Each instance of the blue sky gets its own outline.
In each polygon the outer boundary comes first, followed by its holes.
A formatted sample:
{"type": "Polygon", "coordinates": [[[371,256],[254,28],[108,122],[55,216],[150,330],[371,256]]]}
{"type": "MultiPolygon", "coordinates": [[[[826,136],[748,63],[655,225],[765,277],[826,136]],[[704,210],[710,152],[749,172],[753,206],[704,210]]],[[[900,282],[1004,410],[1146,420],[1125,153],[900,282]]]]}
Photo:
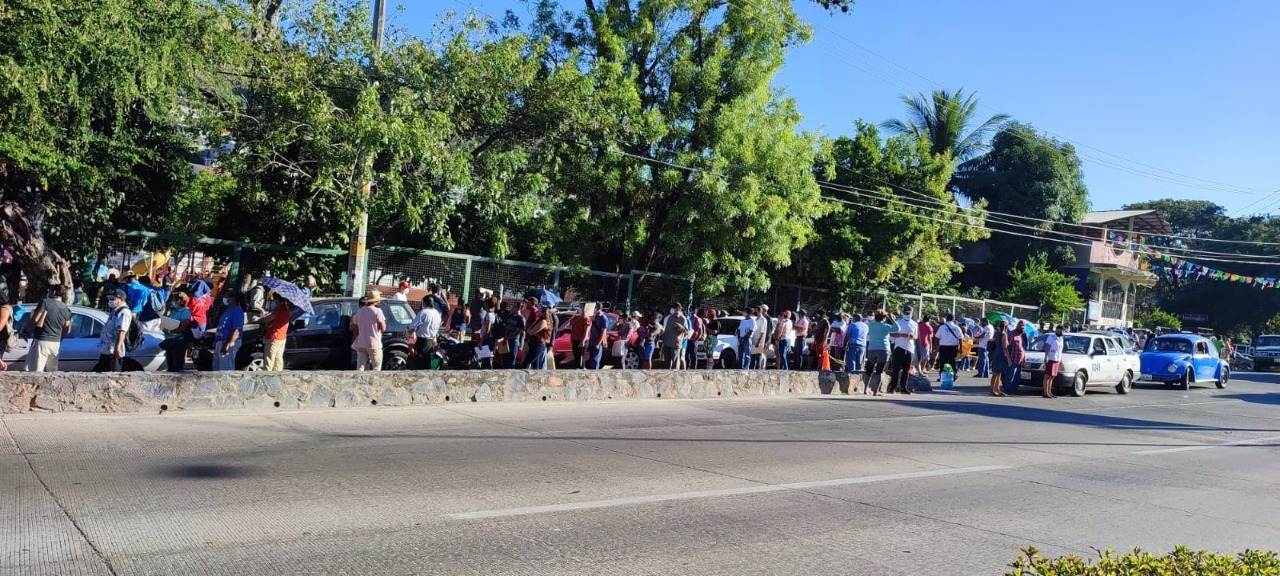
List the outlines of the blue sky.
{"type": "MultiPolygon", "coordinates": [[[[1170,198],[1212,200],[1233,213],[1280,212],[1280,61],[1280,0],[1158,0],[1046,2],[1013,0],[859,0],[851,14],[829,14],[806,0],[798,0],[798,11],[815,28],[812,42],[793,49],[775,83],[795,99],[805,118],[801,128],[836,135],[849,133],[858,117],[875,123],[904,114],[899,95],[944,88],[977,92],[984,117],[1001,111],[1078,146],[1094,209],[1115,209],[1128,202],[1170,198]]],[[[511,8],[526,24],[531,17],[525,5],[515,0],[444,0],[436,2],[407,2],[393,22],[422,34],[448,12],[475,10],[498,17],[511,8]]],[[[564,0],[564,6],[579,9],[582,0],[564,0]]]]}

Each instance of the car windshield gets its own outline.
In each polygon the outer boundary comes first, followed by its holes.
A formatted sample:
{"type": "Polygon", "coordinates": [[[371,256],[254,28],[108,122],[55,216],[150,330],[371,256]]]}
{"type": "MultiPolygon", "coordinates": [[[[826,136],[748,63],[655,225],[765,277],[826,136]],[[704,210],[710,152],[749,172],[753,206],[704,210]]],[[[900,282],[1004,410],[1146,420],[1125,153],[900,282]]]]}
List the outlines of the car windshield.
{"type": "Polygon", "coordinates": [[[388,324],[388,328],[393,331],[402,329],[411,323],[415,315],[413,310],[407,302],[392,300],[384,300],[380,305],[388,324]]]}
{"type": "MultiPolygon", "coordinates": [[[[1069,354],[1086,354],[1089,344],[1089,338],[1083,336],[1067,335],[1063,335],[1064,345],[1063,352],[1069,354]]],[[[1044,344],[1048,334],[1044,334],[1034,338],[1029,350],[1042,352],[1045,351],[1044,344]]]]}
{"type": "Polygon", "coordinates": [[[1170,352],[1189,353],[1193,350],[1191,341],[1185,338],[1156,338],[1149,342],[1144,351],[1151,352],[1170,352]]]}
{"type": "Polygon", "coordinates": [[[1264,337],[1259,337],[1255,344],[1258,347],[1280,347],[1280,336],[1262,336],[1264,337]]]}

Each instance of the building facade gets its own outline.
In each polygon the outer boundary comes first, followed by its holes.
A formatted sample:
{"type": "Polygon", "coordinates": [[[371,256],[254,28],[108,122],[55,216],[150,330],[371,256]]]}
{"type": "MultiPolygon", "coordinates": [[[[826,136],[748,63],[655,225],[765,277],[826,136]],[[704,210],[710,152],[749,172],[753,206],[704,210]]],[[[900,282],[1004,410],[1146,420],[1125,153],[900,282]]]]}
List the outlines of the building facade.
{"type": "Polygon", "coordinates": [[[1140,252],[1130,246],[1134,239],[1151,234],[1169,234],[1173,231],[1161,212],[1153,210],[1089,211],[1072,233],[1088,238],[1087,245],[1075,245],[1075,262],[1064,266],[1064,272],[1077,276],[1077,288],[1086,300],[1086,324],[1099,327],[1129,327],[1133,325],[1136,305],[1145,290],[1149,290],[1156,285],[1158,277],[1143,266],[1140,252]]]}

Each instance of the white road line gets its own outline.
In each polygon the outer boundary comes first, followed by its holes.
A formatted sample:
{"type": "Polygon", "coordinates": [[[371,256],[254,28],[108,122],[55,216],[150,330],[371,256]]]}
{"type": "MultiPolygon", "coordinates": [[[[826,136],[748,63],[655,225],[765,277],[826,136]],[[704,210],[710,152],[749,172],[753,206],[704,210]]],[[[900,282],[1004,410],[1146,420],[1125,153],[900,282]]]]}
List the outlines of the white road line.
{"type": "Polygon", "coordinates": [[[471,520],[572,511],[681,500],[697,499],[828,487],[936,477],[1009,469],[1011,466],[997,465],[962,468],[952,468],[928,471],[805,482],[773,485],[764,485],[736,488],[633,497],[540,506],[446,514],[445,517],[456,520],[471,520]]]}
{"type": "Polygon", "coordinates": [[[1244,446],[1269,442],[1280,441],[1280,436],[1270,437],[1207,445],[1178,447],[1174,448],[1147,450],[1134,452],[1131,454],[1140,455],[1149,455],[1196,451],[1237,446],[1244,446]]]}

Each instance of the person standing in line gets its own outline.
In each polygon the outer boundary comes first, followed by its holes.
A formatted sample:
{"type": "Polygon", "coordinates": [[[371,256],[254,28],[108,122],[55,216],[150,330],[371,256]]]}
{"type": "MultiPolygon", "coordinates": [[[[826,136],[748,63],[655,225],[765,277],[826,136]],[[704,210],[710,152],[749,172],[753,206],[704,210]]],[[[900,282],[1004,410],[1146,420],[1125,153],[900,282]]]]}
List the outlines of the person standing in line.
{"type": "Polygon", "coordinates": [[[410,284],[406,281],[400,281],[397,287],[397,291],[393,295],[393,299],[397,301],[408,302],[409,298],[408,293],[410,289],[410,284]]]}
{"type": "Polygon", "coordinates": [[[830,371],[829,344],[831,329],[824,310],[818,310],[815,314],[810,330],[813,335],[813,341],[811,348],[814,359],[814,366],[816,370],[830,371]]]}
{"type": "Polygon", "coordinates": [[[1025,353],[1027,345],[1026,326],[1024,321],[1018,320],[1013,330],[1010,331],[1007,340],[1007,348],[1006,353],[1009,365],[1006,371],[1003,384],[1006,394],[1018,395],[1021,380],[1022,366],[1025,359],[1025,353]]]}
{"type": "MultiPolygon", "coordinates": [[[[527,326],[526,319],[521,310],[521,304],[512,302],[507,304],[507,313],[501,323],[500,336],[504,342],[506,352],[499,356],[498,368],[517,369],[521,347],[524,340],[523,335],[527,326]]],[[[429,307],[424,298],[424,307],[429,307]]]]}
{"type": "Polygon", "coordinates": [[[738,350],[741,370],[746,370],[751,368],[752,354],[751,348],[754,334],[756,330],[755,316],[759,311],[756,309],[751,309],[744,317],[737,327],[736,334],[738,341],[738,350]]]}
{"type": "Polygon", "coordinates": [[[429,369],[431,358],[437,347],[438,339],[442,321],[441,315],[438,309],[433,305],[432,296],[428,294],[422,298],[422,306],[408,328],[415,332],[414,356],[419,369],[429,369]]]}
{"type": "Polygon", "coordinates": [[[107,295],[106,301],[110,311],[106,322],[101,332],[98,348],[99,360],[94,368],[93,372],[123,372],[123,360],[126,354],[125,341],[131,322],[135,321],[125,290],[117,289],[107,295]]]}
{"type": "Polygon", "coordinates": [[[1045,358],[1042,397],[1051,399],[1056,397],[1053,393],[1053,382],[1060,371],[1063,343],[1063,326],[1058,325],[1053,333],[1046,336],[1044,344],[1045,358]]]}
{"type": "Polygon", "coordinates": [[[935,331],[932,324],[932,317],[926,314],[918,325],[918,337],[915,344],[915,356],[913,362],[916,368],[923,374],[928,374],[929,363],[932,351],[931,346],[934,336],[935,331]]]}
{"type": "Polygon", "coordinates": [[[863,373],[863,361],[868,341],[868,325],[861,314],[854,314],[846,327],[845,351],[844,352],[845,372],[850,375],[863,373]]]}
{"type": "Polygon", "coordinates": [[[284,355],[291,315],[290,303],[279,294],[273,294],[274,309],[259,320],[263,328],[263,339],[265,370],[271,372],[279,372],[285,369],[284,355]]]}
{"type": "Polygon", "coordinates": [[[83,280],[76,280],[74,284],[72,305],[87,307],[91,305],[90,299],[85,289],[85,285],[83,280]]]}
{"type": "Polygon", "coordinates": [[[242,282],[241,292],[243,295],[243,299],[241,303],[245,310],[247,322],[252,323],[259,323],[262,317],[266,315],[266,287],[253,279],[252,275],[246,273],[242,282]]]}
{"type": "Polygon", "coordinates": [[[569,320],[570,334],[570,340],[572,345],[573,361],[580,368],[585,368],[585,352],[584,348],[588,330],[591,324],[591,318],[586,315],[585,311],[585,307],[579,306],[575,315],[569,320]]]}
{"type": "Polygon", "coordinates": [[[685,362],[686,368],[697,368],[698,345],[702,342],[705,336],[705,322],[702,316],[703,312],[701,307],[695,307],[688,319],[690,326],[690,334],[686,341],[685,362]]]}
{"type": "Polygon", "coordinates": [[[988,353],[988,345],[992,339],[994,330],[986,318],[979,319],[979,325],[973,334],[973,341],[975,353],[977,359],[976,368],[976,377],[981,378],[990,378],[990,359],[988,353]]]}
{"type": "MultiPolygon", "coordinates": [[[[13,331],[14,325],[13,308],[9,304],[6,292],[0,289],[0,356],[9,351],[11,344],[16,345],[16,341],[19,336],[13,331]]],[[[7,364],[4,369],[7,370],[7,364]]]]}
{"type": "Polygon", "coordinates": [[[604,349],[607,339],[607,320],[601,305],[597,302],[585,346],[588,370],[600,370],[603,366],[604,349]]]}
{"type": "Polygon", "coordinates": [[[349,326],[354,336],[352,347],[356,350],[357,355],[356,366],[356,371],[364,371],[370,368],[374,371],[382,371],[382,336],[387,327],[385,316],[379,306],[383,299],[380,292],[370,289],[361,300],[361,307],[351,318],[349,326]]]}
{"type": "Polygon", "coordinates": [[[777,368],[780,370],[791,370],[789,356],[792,343],[795,337],[794,324],[792,320],[790,311],[783,311],[778,322],[773,335],[773,340],[776,347],[777,368]]]}
{"type": "MultiPolygon", "coordinates": [[[[945,314],[941,325],[937,328],[937,337],[939,342],[937,367],[940,373],[948,366],[952,369],[953,373],[958,374],[960,368],[957,363],[958,353],[963,337],[962,329],[955,323],[953,314],[945,314]]],[[[939,381],[942,379],[940,374],[939,381]]]]}
{"type": "Polygon", "coordinates": [[[495,310],[495,302],[491,299],[485,299],[481,304],[481,309],[476,341],[479,347],[487,350],[488,356],[480,359],[480,368],[489,369],[493,368],[499,329],[497,317],[495,310]]]}
{"type": "Polygon", "coordinates": [[[191,330],[192,320],[192,315],[188,307],[189,295],[182,291],[174,291],[169,299],[167,317],[177,322],[176,326],[171,329],[164,330],[165,338],[161,347],[165,350],[167,372],[177,373],[185,370],[187,350],[193,339],[191,330]]]}
{"type": "Polygon", "coordinates": [[[215,338],[215,355],[214,370],[225,371],[232,371],[236,369],[236,360],[241,344],[241,338],[246,318],[244,310],[240,304],[240,294],[229,290],[222,297],[222,303],[226,307],[219,319],[219,325],[215,338]]]}
{"type": "Polygon", "coordinates": [[[639,342],[641,349],[641,369],[652,369],[653,357],[658,341],[663,332],[663,327],[661,323],[661,314],[654,312],[642,321],[640,326],[637,331],[639,342]]]}
{"type": "Polygon", "coordinates": [[[867,348],[865,366],[863,374],[863,390],[864,394],[870,391],[875,396],[881,396],[883,373],[888,362],[891,345],[891,335],[895,329],[892,319],[883,309],[879,309],[874,312],[871,321],[867,323],[867,348]]]}
{"type": "Polygon", "coordinates": [[[909,305],[902,308],[902,316],[897,320],[894,330],[890,335],[893,339],[893,348],[891,358],[892,365],[888,393],[911,394],[908,384],[913,353],[916,349],[916,341],[919,337],[919,326],[911,317],[914,309],[909,305]]]}
{"type": "Polygon", "coordinates": [[[27,353],[27,372],[57,372],[61,342],[64,336],[69,332],[71,315],[69,307],[62,302],[64,291],[60,285],[52,285],[49,290],[48,296],[41,301],[36,308],[28,325],[33,328],[34,338],[33,346],[27,353]]]}
{"type": "Polygon", "coordinates": [[[992,328],[991,337],[987,343],[991,389],[990,395],[995,396],[1006,396],[1002,384],[1005,373],[1008,369],[1007,351],[1008,347],[1008,326],[1007,321],[1001,320],[992,328]]]}
{"type": "Polygon", "coordinates": [[[689,332],[688,319],[684,316],[682,305],[676,302],[670,309],[670,314],[666,319],[663,325],[663,357],[668,360],[670,369],[679,370],[683,361],[683,356],[681,347],[689,332]]]}
{"type": "Polygon", "coordinates": [[[526,337],[529,341],[529,352],[526,356],[522,366],[527,369],[549,369],[548,348],[552,341],[552,335],[555,329],[554,324],[554,313],[550,307],[543,307],[537,315],[526,331],[526,337]]]}
{"type": "Polygon", "coordinates": [[[794,325],[796,338],[795,343],[796,356],[795,363],[798,369],[803,370],[808,369],[806,353],[807,340],[809,332],[810,323],[805,310],[801,309],[797,311],[797,315],[794,325]]]}
{"type": "Polygon", "coordinates": [[[706,364],[703,368],[710,369],[714,368],[714,352],[717,347],[718,337],[721,331],[721,325],[717,310],[713,309],[708,309],[705,324],[706,356],[706,364]]]}

